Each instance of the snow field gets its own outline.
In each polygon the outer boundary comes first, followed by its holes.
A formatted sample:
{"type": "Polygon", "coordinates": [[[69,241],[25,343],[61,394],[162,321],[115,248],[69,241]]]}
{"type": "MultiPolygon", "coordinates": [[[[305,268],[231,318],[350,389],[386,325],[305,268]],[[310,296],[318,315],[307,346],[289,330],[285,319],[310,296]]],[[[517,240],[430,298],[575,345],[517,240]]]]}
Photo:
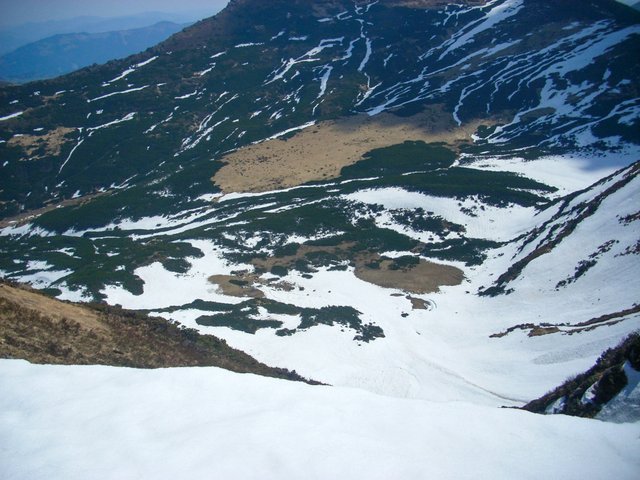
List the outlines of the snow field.
{"type": "Polygon", "coordinates": [[[239,479],[351,478],[534,479],[635,478],[640,465],[637,454],[640,434],[639,424],[618,425],[561,416],[542,416],[520,411],[482,407],[465,403],[446,403],[385,397],[350,388],[319,387],[208,368],[145,370],[103,367],[34,366],[22,361],[2,360],[0,364],[0,387],[4,393],[0,398],[0,474],[10,480],[55,480],[131,478],[189,479],[217,477],[239,479]]]}

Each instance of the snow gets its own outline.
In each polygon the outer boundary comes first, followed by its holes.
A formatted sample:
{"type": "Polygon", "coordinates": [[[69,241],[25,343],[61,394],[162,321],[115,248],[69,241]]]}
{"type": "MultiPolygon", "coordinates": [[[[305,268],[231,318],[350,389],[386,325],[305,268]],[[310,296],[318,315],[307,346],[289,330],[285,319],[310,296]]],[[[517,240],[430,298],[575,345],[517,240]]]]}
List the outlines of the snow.
{"type": "Polygon", "coordinates": [[[93,300],[92,296],[83,290],[81,289],[77,290],[73,290],[68,287],[66,283],[62,283],[55,286],[62,292],[57,297],[58,299],[66,301],[77,302],[88,302],[93,300]]]}
{"type": "Polygon", "coordinates": [[[149,87],[146,85],[144,86],[135,88],[131,88],[126,90],[114,92],[97,97],[92,99],[88,99],[87,102],[89,103],[106,98],[117,95],[125,94],[137,91],[140,91],[149,87]]]}
{"type": "Polygon", "coordinates": [[[311,49],[296,59],[292,58],[282,61],[282,65],[269,74],[264,84],[267,85],[276,81],[284,79],[284,76],[296,65],[300,63],[313,62],[320,61],[316,56],[324,50],[328,48],[332,48],[340,44],[344,41],[344,37],[339,37],[337,38],[323,39],[317,46],[311,49]]]}
{"type": "Polygon", "coordinates": [[[524,0],[507,0],[490,10],[479,24],[467,31],[462,30],[457,34],[452,37],[452,41],[446,42],[447,48],[440,56],[440,60],[453,51],[470,42],[476,36],[480,33],[491,28],[497,24],[517,14],[523,8],[524,0]]]}
{"type": "Polygon", "coordinates": [[[326,66],[323,68],[323,72],[320,78],[321,83],[320,90],[319,94],[318,94],[317,98],[321,98],[325,93],[326,92],[327,84],[331,74],[333,67],[331,66],[326,66]]]}
{"type": "Polygon", "coordinates": [[[627,384],[617,396],[605,405],[595,418],[605,421],[620,423],[627,422],[640,422],[640,372],[634,369],[628,360],[624,365],[624,372],[627,378],[627,384]]]}
{"type": "Polygon", "coordinates": [[[235,45],[235,48],[243,48],[253,46],[257,46],[264,45],[264,43],[262,42],[249,42],[245,43],[242,43],[235,45]]]}
{"type": "Polygon", "coordinates": [[[76,145],[74,146],[65,160],[60,166],[58,174],[60,174],[65,166],[67,164],[78,147],[83,143],[84,139],[80,139],[76,145]]]}
{"type": "Polygon", "coordinates": [[[583,156],[566,154],[559,156],[546,156],[531,160],[525,160],[517,157],[505,158],[482,158],[464,166],[468,168],[474,168],[493,171],[507,171],[521,174],[529,178],[553,187],[558,188],[557,196],[563,196],[578,190],[585,189],[600,179],[612,174],[619,168],[625,164],[624,160],[607,162],[596,162],[591,158],[587,158],[583,156]]]}
{"type": "Polygon", "coordinates": [[[107,85],[113,83],[122,79],[126,77],[130,74],[136,71],[135,70],[134,68],[129,68],[124,71],[118,76],[107,82],[105,82],[107,85]]]}
{"type": "Polygon", "coordinates": [[[430,401],[389,398],[354,389],[308,385],[209,368],[141,370],[95,366],[38,366],[15,360],[0,360],[0,440],[0,470],[4,478],[15,480],[57,480],[129,478],[190,479],[217,477],[235,479],[260,479],[447,478],[538,479],[635,478],[640,467],[638,456],[640,425],[634,424],[619,425],[562,416],[542,416],[520,411],[475,406],[467,403],[444,404],[430,401]]]}
{"type": "MultiPolygon", "coordinates": [[[[135,118],[136,112],[132,112],[119,119],[97,126],[85,129],[89,132],[91,132],[105,128],[121,123],[132,120],[135,118]]],[[[79,144],[75,147],[79,146],[79,144]]]]}
{"type": "Polygon", "coordinates": [[[204,76],[215,68],[215,64],[212,64],[211,66],[204,70],[199,72],[196,72],[196,75],[200,76],[204,76]]]}
{"type": "Polygon", "coordinates": [[[135,65],[136,68],[139,68],[147,65],[154,61],[158,58],[158,56],[154,56],[146,60],[135,65]]]}
{"type": "Polygon", "coordinates": [[[198,89],[196,88],[193,92],[189,93],[185,93],[184,95],[180,95],[179,97],[173,97],[177,100],[183,100],[186,98],[193,97],[193,96],[198,94],[198,89]]]}
{"type": "Polygon", "coordinates": [[[365,41],[366,45],[366,50],[365,55],[358,68],[359,73],[360,72],[364,72],[363,71],[369,60],[372,52],[372,43],[370,39],[366,37],[365,41]]]}
{"type": "Polygon", "coordinates": [[[23,111],[18,111],[20,112],[16,112],[3,117],[0,117],[0,121],[5,121],[10,119],[15,118],[23,114],[25,112],[23,111]]]}
{"type": "Polygon", "coordinates": [[[261,142],[264,141],[276,139],[286,135],[293,132],[305,129],[314,125],[315,125],[316,121],[311,121],[306,123],[299,126],[293,127],[283,131],[275,134],[261,141],[261,142]]]}
{"type": "Polygon", "coordinates": [[[21,282],[30,284],[35,288],[46,288],[63,278],[74,272],[70,270],[55,270],[53,266],[48,264],[46,261],[35,260],[27,261],[26,270],[34,273],[17,276],[12,278],[17,279],[21,282]]]}
{"type": "Polygon", "coordinates": [[[211,242],[203,240],[191,240],[190,244],[203,252],[204,256],[200,258],[187,258],[192,266],[186,274],[179,274],[167,270],[158,262],[136,269],[135,274],[144,282],[143,295],[134,295],[119,285],[108,285],[102,291],[108,304],[119,304],[126,308],[135,309],[160,309],[169,307],[186,305],[198,299],[223,303],[232,304],[243,302],[241,298],[225,296],[217,292],[217,287],[208,281],[209,276],[216,274],[230,274],[234,267],[229,265],[221,256],[217,248],[211,242]]]}
{"type": "Polygon", "coordinates": [[[104,86],[106,86],[125,78],[130,74],[136,71],[136,69],[144,66],[156,60],[159,56],[154,56],[147,60],[134,65],[123,71],[120,75],[109,81],[105,82],[104,86]]]}
{"type": "MultiPolygon", "coordinates": [[[[380,188],[363,190],[341,197],[347,200],[374,205],[381,205],[386,209],[414,209],[421,208],[425,211],[444,218],[451,222],[459,224],[464,226],[468,237],[489,239],[496,241],[508,241],[526,232],[534,223],[532,219],[536,212],[534,208],[514,205],[507,208],[501,208],[485,205],[478,198],[470,197],[463,200],[452,198],[431,196],[415,192],[410,192],[400,188],[380,188]],[[464,211],[475,210],[480,206],[484,208],[478,217],[471,216],[464,211]]],[[[397,230],[412,237],[411,232],[398,226],[397,230]]],[[[430,232],[423,232],[419,235],[431,236],[430,232]]],[[[391,222],[390,218],[382,216],[384,221],[391,222]]],[[[417,238],[424,241],[424,238],[417,238]]]]}

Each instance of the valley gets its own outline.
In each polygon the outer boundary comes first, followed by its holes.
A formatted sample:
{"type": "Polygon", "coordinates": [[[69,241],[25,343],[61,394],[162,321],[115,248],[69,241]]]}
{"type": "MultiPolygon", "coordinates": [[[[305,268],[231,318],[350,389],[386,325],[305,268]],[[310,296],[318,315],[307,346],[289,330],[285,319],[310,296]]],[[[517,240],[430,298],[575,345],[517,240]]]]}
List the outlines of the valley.
{"type": "MultiPolygon", "coordinates": [[[[255,465],[266,469],[266,478],[298,478],[307,463],[319,478],[349,478],[345,451],[353,452],[354,467],[379,478],[475,478],[474,457],[488,478],[632,478],[637,470],[638,409],[635,352],[608,355],[596,374],[590,369],[597,360],[640,330],[638,275],[640,271],[640,67],[635,57],[640,45],[640,13],[610,0],[553,2],[544,0],[436,1],[234,0],[218,15],[198,23],[141,54],[43,82],[0,89],[0,277],[32,286],[48,297],[0,287],[7,300],[27,307],[38,297],[39,316],[74,310],[96,329],[107,328],[104,345],[118,344],[118,331],[131,331],[148,356],[163,337],[145,337],[145,324],[188,333],[239,353],[247,362],[325,384],[312,386],[225,372],[217,368],[154,371],[143,377],[136,371],[98,367],[37,367],[15,360],[0,362],[0,379],[11,391],[7,408],[30,425],[23,437],[7,426],[23,459],[34,441],[48,456],[47,440],[38,440],[27,409],[15,407],[31,388],[42,388],[68,374],[83,385],[94,385],[91,374],[107,382],[100,390],[111,399],[117,389],[134,399],[132,412],[116,413],[117,405],[107,400],[94,419],[103,429],[111,416],[123,426],[139,416],[138,408],[174,412],[177,420],[150,444],[160,452],[177,449],[176,463],[158,473],[139,455],[143,470],[168,479],[183,459],[198,458],[191,478],[211,467],[198,447],[188,451],[182,445],[217,445],[231,477],[251,479],[252,465],[245,465],[240,451],[257,441],[255,465]],[[295,458],[264,440],[277,424],[305,442],[290,446],[295,458]],[[542,396],[534,412],[584,411],[604,422],[517,411],[542,396]],[[604,403],[593,403],[601,378],[616,380],[604,403]],[[123,324],[100,321],[102,311],[126,312],[123,324]],[[337,452],[316,440],[325,436],[347,450],[337,452]],[[491,466],[481,459],[498,457],[508,443],[507,453],[491,466]],[[232,440],[227,450],[211,432],[232,440]],[[336,461],[309,459],[312,450],[336,461]],[[97,306],[52,304],[54,299],[97,306]],[[388,470],[380,459],[393,449],[388,470]]],[[[63,406],[66,416],[95,409],[96,397],[73,390],[79,399],[63,406]]],[[[135,354],[125,363],[93,358],[89,341],[82,364],[136,366],[135,354]]],[[[139,436],[123,445],[149,441],[153,414],[144,415],[139,436]]],[[[79,479],[74,461],[65,456],[63,473],[79,479]]],[[[34,400],[33,409],[45,415],[57,404],[34,400]]],[[[8,350],[5,339],[2,357],[34,359],[8,350]]],[[[91,440],[80,451],[91,454],[101,445],[91,440]]],[[[86,438],[72,421],[73,442],[86,438]]],[[[10,337],[22,327],[13,315],[10,337]]],[[[49,421],[49,433],[67,428],[49,421]]]]}

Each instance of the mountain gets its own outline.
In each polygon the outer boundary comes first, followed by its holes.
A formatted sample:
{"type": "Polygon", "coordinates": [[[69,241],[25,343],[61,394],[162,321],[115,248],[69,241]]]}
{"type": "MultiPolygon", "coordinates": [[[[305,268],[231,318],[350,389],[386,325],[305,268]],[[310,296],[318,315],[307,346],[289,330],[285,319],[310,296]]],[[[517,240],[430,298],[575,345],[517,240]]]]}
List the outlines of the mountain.
{"type": "Polygon", "coordinates": [[[83,16],[60,20],[53,20],[42,22],[30,22],[19,25],[0,28],[0,55],[5,55],[21,47],[55,35],[81,33],[101,33],[137,29],[147,27],[160,22],[168,22],[181,24],[192,23],[196,20],[210,16],[216,11],[205,12],[195,11],[183,14],[160,12],[145,12],[132,15],[113,17],[83,16]]]}
{"type": "MultiPolygon", "coordinates": [[[[640,15],[616,1],[493,0],[489,1],[387,0],[372,2],[337,0],[234,0],[220,14],[197,23],[143,53],[50,80],[0,89],[0,196],[3,219],[0,228],[0,274],[63,300],[99,301],[167,319],[218,337],[266,364],[285,367],[334,387],[329,390],[277,390],[277,384],[238,378],[225,390],[226,375],[217,371],[183,380],[208,385],[179,417],[181,425],[193,425],[194,404],[211,402],[209,391],[226,391],[214,418],[231,418],[239,439],[273,425],[313,425],[310,418],[328,419],[331,435],[320,437],[329,446],[345,431],[373,435],[379,443],[355,463],[377,462],[385,446],[397,464],[411,465],[402,477],[421,477],[416,472],[460,472],[477,455],[469,449],[455,450],[459,436],[419,429],[402,438],[400,425],[438,419],[439,432],[469,432],[474,445],[514,448],[491,462],[501,468],[496,474],[484,464],[483,476],[508,478],[507,469],[545,446],[545,452],[522,477],[543,477],[549,464],[564,478],[578,478],[611,464],[622,479],[637,473],[638,424],[603,426],[590,420],[541,417],[500,406],[521,407],[592,367],[603,352],[616,346],[640,327],[636,281],[640,270],[639,81],[640,15]],[[330,423],[359,402],[380,405],[350,422],[330,423]],[[329,405],[319,416],[296,410],[298,405],[329,405]],[[599,448],[584,451],[583,438],[605,438],[599,448]],[[248,403],[242,392],[261,390],[267,394],[248,403]]],[[[287,454],[262,443],[255,456],[275,459],[267,470],[272,477],[299,477],[287,454]]],[[[312,460],[302,454],[305,469],[325,473],[326,454],[312,460]]],[[[16,362],[5,366],[6,375],[38,375],[28,366],[16,362]]],[[[45,369],[24,392],[65,374],[45,369]]],[[[164,405],[128,386],[126,390],[154,410],[164,405]]],[[[223,456],[228,469],[249,467],[237,455],[223,456]]],[[[157,373],[165,395],[178,373],[157,373]]],[[[294,451],[317,451],[318,443],[306,438],[294,451]]],[[[81,409],[96,399],[74,388],[81,409]]],[[[213,444],[207,429],[194,428],[202,445],[213,444]]],[[[44,418],[52,407],[46,401],[33,407],[44,418]]],[[[118,385],[137,375],[117,371],[118,385]]],[[[70,367],[68,372],[90,383],[90,376],[70,367]]],[[[83,452],[90,456],[99,448],[91,441],[83,452]]],[[[154,429],[143,417],[144,433],[154,429]]]]}
{"type": "Polygon", "coordinates": [[[633,8],[637,10],[640,10],[640,2],[637,2],[632,5],[631,4],[632,8],[633,8]]]}
{"type": "Polygon", "coordinates": [[[62,75],[92,64],[104,63],[110,60],[125,57],[143,51],[188,26],[169,22],[161,22],[150,26],[137,29],[100,33],[81,33],[56,35],[24,46],[0,58],[0,78],[8,81],[20,83],[62,75]]]}

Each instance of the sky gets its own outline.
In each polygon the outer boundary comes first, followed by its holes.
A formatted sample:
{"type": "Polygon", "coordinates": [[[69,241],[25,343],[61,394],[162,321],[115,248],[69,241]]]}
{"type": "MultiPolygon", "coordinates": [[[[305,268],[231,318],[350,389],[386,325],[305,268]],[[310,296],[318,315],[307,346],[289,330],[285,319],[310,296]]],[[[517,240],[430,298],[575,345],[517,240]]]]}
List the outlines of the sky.
{"type": "Polygon", "coordinates": [[[175,13],[188,13],[194,11],[213,14],[225,6],[229,0],[105,0],[101,1],[85,0],[0,0],[0,27],[17,25],[29,22],[38,22],[64,19],[87,15],[93,16],[114,17],[152,11],[175,13]]]}

